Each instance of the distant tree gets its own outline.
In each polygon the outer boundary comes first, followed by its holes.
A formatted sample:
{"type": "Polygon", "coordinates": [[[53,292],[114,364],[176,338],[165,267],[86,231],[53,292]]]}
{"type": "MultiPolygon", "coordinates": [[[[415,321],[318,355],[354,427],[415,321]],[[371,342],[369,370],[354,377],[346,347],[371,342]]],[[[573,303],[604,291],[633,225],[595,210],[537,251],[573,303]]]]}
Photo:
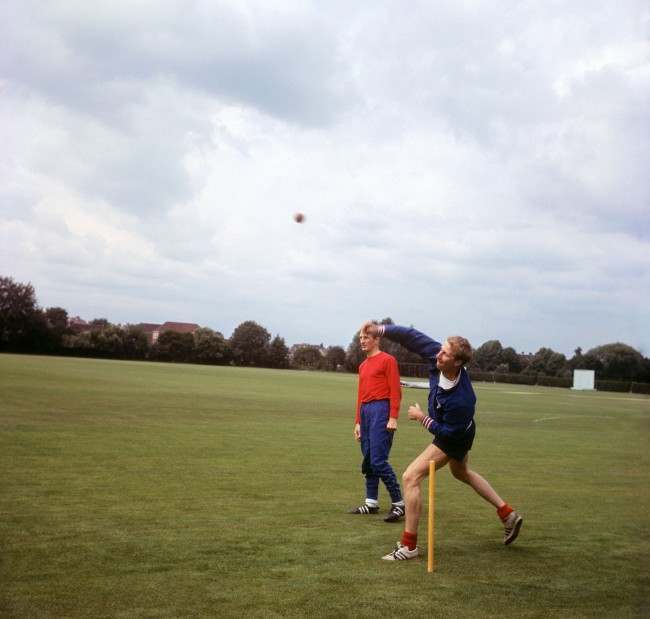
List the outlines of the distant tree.
{"type": "Polygon", "coordinates": [[[239,365],[247,365],[264,366],[267,362],[271,335],[265,328],[253,321],[245,321],[238,326],[234,331],[230,339],[230,346],[235,363],[239,365]]]}
{"type": "Polygon", "coordinates": [[[268,356],[268,366],[274,368],[284,369],[289,367],[289,350],[285,343],[285,340],[278,335],[270,342],[268,356]]]}
{"type": "Polygon", "coordinates": [[[539,374],[547,376],[564,376],[568,369],[566,357],[562,354],[556,352],[549,348],[541,347],[534,355],[529,365],[524,369],[524,373],[535,375],[539,374]]]}
{"type": "Polygon", "coordinates": [[[125,350],[124,343],[124,335],[122,329],[119,325],[113,325],[109,323],[106,327],[100,330],[95,330],[91,331],[90,336],[94,352],[100,356],[114,358],[121,358],[124,354],[125,350]]]}
{"type": "Polygon", "coordinates": [[[63,348],[68,350],[75,354],[79,354],[85,356],[91,355],[94,347],[91,337],[91,331],[83,331],[85,332],[67,334],[62,337],[62,344],[63,348]]]}
{"type": "Polygon", "coordinates": [[[473,364],[477,366],[484,371],[494,371],[500,363],[504,362],[501,357],[503,352],[502,346],[499,340],[489,340],[484,343],[474,351],[473,360],[473,364]]]}
{"type": "Polygon", "coordinates": [[[146,358],[149,348],[147,337],[141,326],[135,325],[126,325],[122,328],[123,350],[123,354],[124,358],[133,359],[142,359],[146,358]]]}
{"type": "Polygon", "coordinates": [[[156,342],[151,348],[150,355],[152,359],[163,361],[182,362],[186,362],[192,360],[194,352],[194,338],[192,333],[182,333],[170,330],[160,334],[156,342]]]}
{"type": "Polygon", "coordinates": [[[598,378],[604,379],[628,381],[640,380],[640,377],[645,375],[645,365],[644,358],[639,351],[626,344],[618,342],[596,347],[588,351],[583,357],[582,361],[583,369],[595,369],[598,378]]]}
{"type": "Polygon", "coordinates": [[[90,329],[94,331],[100,331],[109,328],[111,324],[108,319],[104,318],[96,318],[91,320],[89,324],[90,329]]]}
{"type": "Polygon", "coordinates": [[[44,317],[37,305],[34,287],[30,284],[22,284],[13,280],[13,278],[0,276],[0,350],[21,350],[30,351],[39,349],[39,340],[46,332],[46,327],[44,317]]]}
{"type": "Polygon", "coordinates": [[[37,309],[37,311],[33,314],[30,327],[29,326],[28,336],[23,349],[27,352],[56,352],[56,342],[53,341],[46,321],[45,314],[41,309],[37,309]]]}
{"type": "Polygon", "coordinates": [[[297,368],[306,369],[319,369],[323,364],[324,360],[319,347],[314,345],[304,345],[296,348],[293,354],[293,366],[297,368]]]}
{"type": "Polygon", "coordinates": [[[546,365],[546,372],[548,376],[554,376],[558,377],[565,376],[569,370],[566,357],[563,353],[554,352],[548,359],[546,365]]]}
{"type": "Polygon", "coordinates": [[[222,333],[208,328],[200,328],[193,333],[194,341],[194,358],[198,363],[217,364],[224,364],[228,362],[229,358],[229,352],[227,343],[222,333]]]}
{"type": "Polygon", "coordinates": [[[79,333],[67,332],[62,337],[62,347],[71,351],[76,354],[81,354],[85,356],[92,356],[114,358],[143,358],[135,355],[133,338],[137,337],[118,325],[108,324],[103,328],[79,333]]]}
{"type": "Polygon", "coordinates": [[[650,358],[644,358],[641,367],[640,373],[637,379],[640,382],[646,382],[650,383],[650,358]]]}
{"type": "Polygon", "coordinates": [[[499,357],[500,365],[504,365],[508,367],[507,372],[512,373],[520,373],[523,368],[523,364],[519,355],[512,346],[503,349],[499,357]]]}
{"type": "Polygon", "coordinates": [[[359,335],[357,331],[353,336],[351,341],[346,350],[345,365],[345,369],[350,372],[357,372],[360,364],[365,359],[365,355],[361,349],[359,339],[359,335]]]}
{"type": "Polygon", "coordinates": [[[604,378],[603,369],[603,364],[599,358],[595,355],[593,355],[588,351],[586,354],[582,355],[580,361],[572,369],[584,369],[593,370],[598,378],[604,378]]]}
{"type": "Polygon", "coordinates": [[[340,346],[331,346],[327,348],[323,365],[324,369],[331,371],[336,371],[339,367],[343,367],[345,365],[346,355],[345,350],[340,346]]]}
{"type": "Polygon", "coordinates": [[[49,307],[44,312],[47,323],[49,329],[57,332],[57,334],[62,336],[68,329],[68,312],[64,308],[58,307],[49,307]]]}
{"type": "Polygon", "coordinates": [[[62,348],[62,339],[65,334],[69,332],[68,325],[68,313],[65,309],[58,307],[49,307],[44,312],[44,318],[48,332],[50,347],[53,351],[62,348]]]}
{"type": "Polygon", "coordinates": [[[585,362],[581,347],[577,347],[574,351],[574,354],[572,358],[568,360],[568,365],[571,370],[578,369],[590,369],[583,367],[585,362]]]}

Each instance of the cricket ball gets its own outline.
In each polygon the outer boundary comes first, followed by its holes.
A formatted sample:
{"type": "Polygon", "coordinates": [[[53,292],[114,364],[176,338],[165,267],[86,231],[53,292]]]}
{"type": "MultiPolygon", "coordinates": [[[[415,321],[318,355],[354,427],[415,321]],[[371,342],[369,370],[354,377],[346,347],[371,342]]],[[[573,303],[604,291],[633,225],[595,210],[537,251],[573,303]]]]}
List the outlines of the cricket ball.
{"type": "Polygon", "coordinates": [[[305,215],[303,214],[304,213],[298,212],[294,214],[294,221],[298,223],[303,223],[305,220],[305,215]]]}

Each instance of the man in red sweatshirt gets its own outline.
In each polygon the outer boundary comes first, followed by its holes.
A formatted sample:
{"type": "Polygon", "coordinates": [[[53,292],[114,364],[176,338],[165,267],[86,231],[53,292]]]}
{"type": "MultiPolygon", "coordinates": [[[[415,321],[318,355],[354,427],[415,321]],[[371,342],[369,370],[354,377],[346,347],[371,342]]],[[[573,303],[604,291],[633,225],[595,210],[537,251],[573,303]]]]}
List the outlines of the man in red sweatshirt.
{"type": "Polygon", "coordinates": [[[354,431],[354,438],[360,442],[363,459],[361,470],[366,480],[366,498],[364,504],[349,511],[355,514],[373,514],[379,511],[378,495],[380,478],[390,494],[392,504],[390,512],[384,520],[388,522],[397,522],[406,514],[400,486],[394,471],[388,461],[394,433],[397,428],[397,422],[401,400],[401,391],[398,365],[396,359],[379,348],[380,338],[363,331],[360,335],[360,345],[367,358],[360,364],[357,404],[354,431]]]}

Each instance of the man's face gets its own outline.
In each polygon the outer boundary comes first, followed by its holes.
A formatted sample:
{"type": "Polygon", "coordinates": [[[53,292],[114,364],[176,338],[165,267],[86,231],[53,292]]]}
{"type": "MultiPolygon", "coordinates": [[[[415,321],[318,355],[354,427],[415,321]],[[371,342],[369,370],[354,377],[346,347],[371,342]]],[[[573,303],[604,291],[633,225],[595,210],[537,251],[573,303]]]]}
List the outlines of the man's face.
{"type": "Polygon", "coordinates": [[[375,338],[365,333],[360,333],[359,338],[361,350],[364,352],[368,352],[374,350],[378,345],[378,338],[375,338]]]}
{"type": "Polygon", "coordinates": [[[449,341],[445,341],[436,357],[436,362],[437,368],[445,374],[455,374],[460,363],[455,360],[449,341]]]}

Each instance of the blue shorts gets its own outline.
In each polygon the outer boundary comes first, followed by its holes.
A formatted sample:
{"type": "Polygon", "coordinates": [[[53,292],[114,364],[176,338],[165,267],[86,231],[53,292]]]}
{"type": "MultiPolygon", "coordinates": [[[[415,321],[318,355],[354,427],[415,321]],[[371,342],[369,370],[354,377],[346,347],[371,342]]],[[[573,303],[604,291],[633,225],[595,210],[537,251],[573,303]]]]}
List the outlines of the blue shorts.
{"type": "Polygon", "coordinates": [[[472,447],[475,436],[476,427],[473,420],[471,426],[460,438],[453,438],[440,436],[436,436],[433,441],[433,444],[443,451],[447,456],[456,460],[462,461],[472,447]]]}

